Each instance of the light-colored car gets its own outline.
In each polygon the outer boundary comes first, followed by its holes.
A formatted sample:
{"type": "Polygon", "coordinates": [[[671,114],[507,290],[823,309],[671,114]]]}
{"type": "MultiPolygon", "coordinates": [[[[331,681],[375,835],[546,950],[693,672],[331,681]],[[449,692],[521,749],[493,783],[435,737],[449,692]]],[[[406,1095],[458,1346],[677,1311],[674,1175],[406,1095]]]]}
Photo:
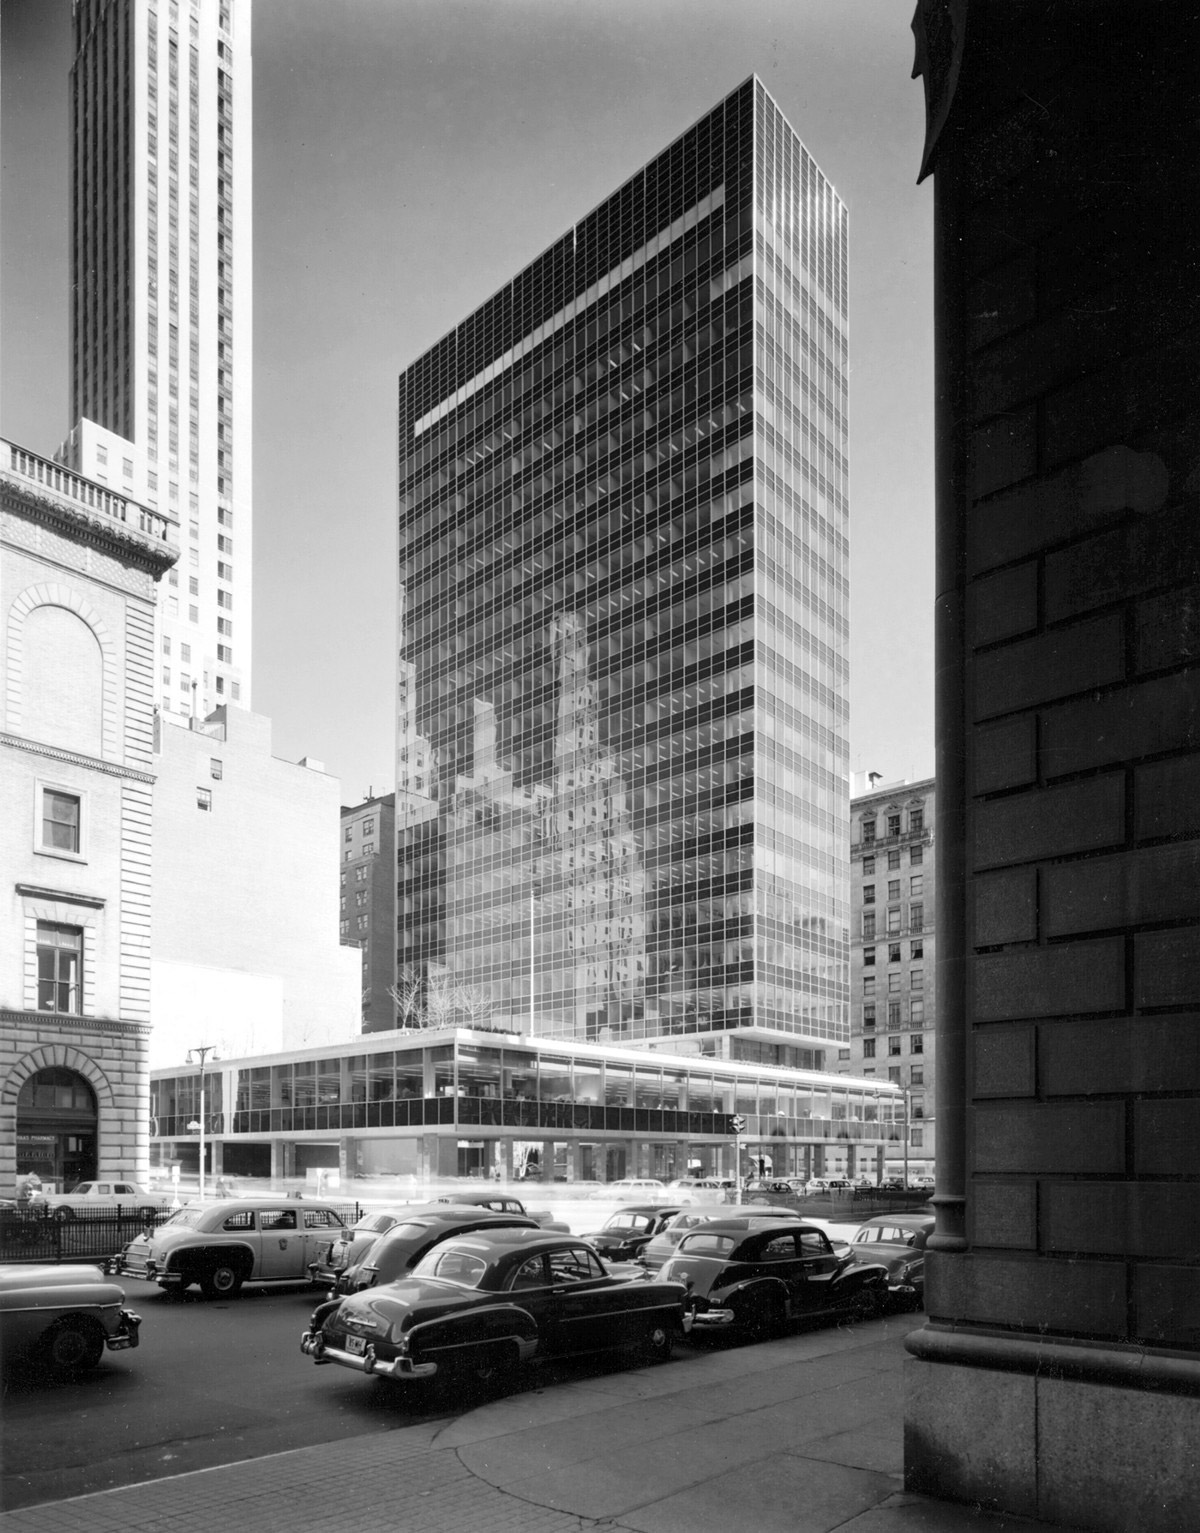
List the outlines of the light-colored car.
{"type": "Polygon", "coordinates": [[[116,1351],[137,1347],[140,1317],[125,1309],[125,1292],[94,1266],[5,1264],[0,1267],[0,1356],[5,1362],[23,1356],[57,1374],[68,1374],[97,1366],[106,1348],[116,1351]]]}
{"type": "Polygon", "coordinates": [[[935,1226],[935,1215],[918,1212],[899,1212],[868,1218],[853,1236],[853,1252],[857,1260],[882,1263],[887,1269],[892,1300],[898,1304],[921,1308],[924,1302],[925,1250],[927,1241],[935,1226]]]}
{"type": "Polygon", "coordinates": [[[294,1198],[227,1199],[212,1203],[188,1205],[154,1230],[147,1230],[127,1245],[115,1264],[120,1273],[153,1281],[165,1291],[180,1294],[195,1282],[207,1298],[233,1298],[246,1282],[277,1284],[309,1281],[309,1263],[316,1262],[333,1237],[345,1227],[338,1210],[327,1203],[294,1198]]]}
{"type": "Polygon", "coordinates": [[[847,1178],[812,1178],[805,1185],[805,1192],[809,1195],[816,1195],[834,1193],[848,1194],[853,1192],[853,1185],[847,1178]]]}
{"type": "Polygon", "coordinates": [[[122,1180],[97,1180],[78,1183],[67,1193],[46,1195],[37,1206],[45,1208],[49,1216],[64,1222],[102,1209],[119,1209],[141,1217],[152,1218],[163,1209],[172,1206],[174,1192],[152,1191],[134,1182],[122,1180]]]}

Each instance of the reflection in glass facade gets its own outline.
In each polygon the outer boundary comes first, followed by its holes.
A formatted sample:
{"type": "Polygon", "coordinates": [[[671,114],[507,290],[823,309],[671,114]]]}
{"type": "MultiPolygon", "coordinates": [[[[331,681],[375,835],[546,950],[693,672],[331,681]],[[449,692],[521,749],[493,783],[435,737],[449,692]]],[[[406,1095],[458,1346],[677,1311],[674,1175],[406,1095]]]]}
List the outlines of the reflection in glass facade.
{"type": "Polygon", "coordinates": [[[560,1039],[633,1044],[654,1039],[811,1068],[829,1047],[847,1043],[848,797],[847,691],[846,210],[760,82],[749,80],[403,373],[400,382],[400,657],[403,692],[397,755],[427,771],[440,852],[401,910],[399,963],[432,966],[487,1009],[491,1026],[560,1039]]]}

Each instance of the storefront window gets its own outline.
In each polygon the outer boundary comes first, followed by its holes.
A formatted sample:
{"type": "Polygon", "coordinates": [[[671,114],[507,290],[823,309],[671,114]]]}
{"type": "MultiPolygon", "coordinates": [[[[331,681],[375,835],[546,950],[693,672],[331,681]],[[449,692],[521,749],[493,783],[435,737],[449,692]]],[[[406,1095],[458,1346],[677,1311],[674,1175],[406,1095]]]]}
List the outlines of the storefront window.
{"type": "Polygon", "coordinates": [[[433,1067],[435,1095],[441,1097],[455,1095],[455,1051],[453,1045],[443,1045],[432,1048],[428,1051],[430,1063],[433,1067]]]}
{"type": "Polygon", "coordinates": [[[574,1073],[575,1085],[575,1101],[597,1106],[602,1100],[602,1084],[600,1067],[576,1060],[574,1073]]]}
{"type": "Polygon", "coordinates": [[[298,1107],[314,1106],[316,1102],[316,1067],[314,1061],[302,1061],[293,1065],[293,1104],[298,1107]]]}
{"type": "Polygon", "coordinates": [[[512,1099],[536,1100],[537,1092],[537,1064],[535,1056],[505,1050],[503,1057],[504,1097],[512,1099]]]}
{"type": "Polygon", "coordinates": [[[540,1059],[539,1082],[539,1097],[542,1102],[569,1102],[573,1100],[573,1086],[571,1062],[568,1058],[544,1056],[540,1059]]]}
{"type": "Polygon", "coordinates": [[[656,1109],[660,1107],[662,1090],[661,1069],[657,1068],[638,1067],[634,1071],[635,1105],[642,1108],[656,1109]]]}
{"type": "Polygon", "coordinates": [[[416,1099],[424,1096],[424,1075],[422,1055],[419,1051],[401,1052],[396,1053],[395,1061],[396,1096],[400,1099],[416,1099]]]}
{"type": "Polygon", "coordinates": [[[380,1101],[392,1099],[394,1092],[394,1054],[390,1053],[369,1055],[368,1070],[369,1101],[380,1101]]]}
{"type": "Polygon", "coordinates": [[[459,1088],[462,1096],[498,1098],[500,1094],[501,1076],[501,1050],[461,1044],[458,1053],[458,1072],[459,1088]]]}
{"type": "Polygon", "coordinates": [[[631,1104],[632,1086],[632,1067],[625,1065],[607,1063],[604,1070],[605,1082],[605,1101],[607,1106],[626,1106],[631,1104]]]}
{"type": "Polygon", "coordinates": [[[349,1085],[349,1094],[351,1102],[363,1102],[367,1100],[368,1078],[366,1060],[366,1056],[349,1056],[346,1062],[346,1072],[349,1085]]]}

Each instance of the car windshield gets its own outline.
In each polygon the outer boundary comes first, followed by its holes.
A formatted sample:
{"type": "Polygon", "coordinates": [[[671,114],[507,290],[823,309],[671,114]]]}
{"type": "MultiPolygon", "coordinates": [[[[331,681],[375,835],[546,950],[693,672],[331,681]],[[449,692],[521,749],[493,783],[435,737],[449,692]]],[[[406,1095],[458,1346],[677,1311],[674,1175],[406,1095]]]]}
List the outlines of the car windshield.
{"type": "Polygon", "coordinates": [[[199,1206],[193,1207],[189,1206],[174,1212],[159,1228],[171,1226],[197,1227],[207,1211],[204,1207],[199,1206]]]}
{"type": "Polygon", "coordinates": [[[649,1227],[651,1220],[647,1215],[629,1212],[621,1212],[613,1215],[607,1222],[605,1228],[611,1230],[642,1230],[649,1227]]]}

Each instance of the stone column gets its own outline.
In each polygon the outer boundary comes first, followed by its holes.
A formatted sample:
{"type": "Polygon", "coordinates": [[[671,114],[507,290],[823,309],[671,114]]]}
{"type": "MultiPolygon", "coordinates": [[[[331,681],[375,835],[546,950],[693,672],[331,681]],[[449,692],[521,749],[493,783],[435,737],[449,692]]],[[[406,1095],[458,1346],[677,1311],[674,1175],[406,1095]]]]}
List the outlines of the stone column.
{"type": "Polygon", "coordinates": [[[905,1477],[910,1488],[1017,1514],[1117,1533],[1171,1533],[1195,1525],[1200,1486],[1200,898],[1200,558],[1196,242],[1195,18],[1192,6],[922,0],[915,23],[930,120],[923,171],[935,170],[938,487],[938,1224],[929,1259],[926,1326],[908,1338],[905,1477]]]}

